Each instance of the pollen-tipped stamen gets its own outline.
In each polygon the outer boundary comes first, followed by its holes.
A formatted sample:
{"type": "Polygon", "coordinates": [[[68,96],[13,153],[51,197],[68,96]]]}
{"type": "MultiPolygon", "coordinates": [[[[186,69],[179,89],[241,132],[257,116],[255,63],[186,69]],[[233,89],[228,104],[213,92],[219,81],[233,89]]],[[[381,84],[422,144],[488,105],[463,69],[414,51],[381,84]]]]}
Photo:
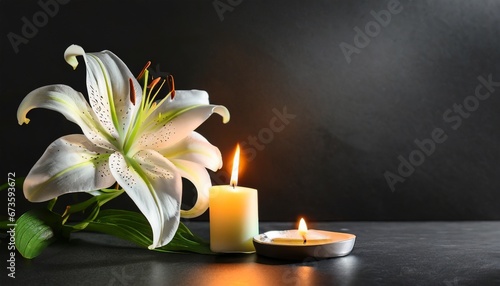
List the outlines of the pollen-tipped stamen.
{"type": "Polygon", "coordinates": [[[140,73],[137,77],[137,80],[140,80],[142,78],[146,71],[149,67],[151,65],[151,61],[148,61],[140,73]]]}
{"type": "Polygon", "coordinates": [[[132,79],[133,78],[129,78],[129,82],[130,96],[130,100],[133,105],[135,105],[136,101],[136,94],[132,79]]]}
{"type": "Polygon", "coordinates": [[[153,89],[160,80],[162,78],[158,77],[154,79],[153,80],[147,87],[148,88],[151,90],[153,89]]]}
{"type": "Polygon", "coordinates": [[[174,78],[173,76],[169,74],[167,78],[168,84],[170,88],[171,98],[172,99],[174,99],[175,95],[175,85],[174,78]]]}

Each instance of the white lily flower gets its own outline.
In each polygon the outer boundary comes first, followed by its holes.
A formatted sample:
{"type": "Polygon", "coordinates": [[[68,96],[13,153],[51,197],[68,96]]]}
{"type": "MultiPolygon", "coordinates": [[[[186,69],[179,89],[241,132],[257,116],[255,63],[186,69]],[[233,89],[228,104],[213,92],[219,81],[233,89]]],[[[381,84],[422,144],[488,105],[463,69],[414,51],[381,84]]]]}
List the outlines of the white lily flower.
{"type": "Polygon", "coordinates": [[[60,112],[69,120],[79,125],[84,133],[63,136],[52,143],[30,171],[24,182],[24,194],[27,199],[34,202],[46,201],[66,193],[81,192],[92,193],[97,190],[110,187],[116,182],[122,187],[146,217],[151,225],[153,233],[153,242],[149,249],[160,247],[169,243],[178,228],[180,217],[197,217],[208,209],[208,189],[211,183],[207,168],[215,172],[223,166],[219,149],[211,144],[201,135],[194,130],[213,113],[221,115],[224,123],[229,122],[229,112],[223,105],[209,105],[208,94],[200,90],[174,90],[161,100],[154,100],[160,88],[153,92],[159,78],[147,83],[148,72],[138,78],[144,80],[144,89],[122,61],[110,51],[86,53],[81,46],[71,45],[65,52],[65,60],[76,69],[78,63],[77,56],[83,56],[87,70],[88,103],[82,94],[65,85],[52,85],[41,87],[29,93],[20,104],[17,114],[19,124],[28,123],[27,113],[33,108],[45,108],[60,112]],[[192,181],[198,192],[197,201],[191,210],[180,210],[182,187],[182,177],[192,181]]]}

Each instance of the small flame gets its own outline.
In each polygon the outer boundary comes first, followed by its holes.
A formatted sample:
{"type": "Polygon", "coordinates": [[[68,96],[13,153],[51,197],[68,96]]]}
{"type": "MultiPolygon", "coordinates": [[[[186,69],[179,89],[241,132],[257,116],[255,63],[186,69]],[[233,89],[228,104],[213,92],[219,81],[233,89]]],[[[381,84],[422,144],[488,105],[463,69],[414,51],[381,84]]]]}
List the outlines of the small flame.
{"type": "Polygon", "coordinates": [[[299,223],[298,232],[303,236],[305,236],[308,231],[308,229],[304,219],[302,218],[301,218],[299,223]]]}
{"type": "Polygon", "coordinates": [[[240,153],[240,149],[239,144],[237,144],[236,149],[235,155],[233,160],[232,173],[230,183],[230,185],[234,187],[233,188],[237,186],[238,178],[239,161],[240,153]]]}
{"type": "Polygon", "coordinates": [[[307,226],[304,219],[302,218],[301,217],[299,224],[298,231],[300,235],[301,235],[303,239],[303,243],[306,244],[307,240],[306,235],[308,231],[307,226]]]}

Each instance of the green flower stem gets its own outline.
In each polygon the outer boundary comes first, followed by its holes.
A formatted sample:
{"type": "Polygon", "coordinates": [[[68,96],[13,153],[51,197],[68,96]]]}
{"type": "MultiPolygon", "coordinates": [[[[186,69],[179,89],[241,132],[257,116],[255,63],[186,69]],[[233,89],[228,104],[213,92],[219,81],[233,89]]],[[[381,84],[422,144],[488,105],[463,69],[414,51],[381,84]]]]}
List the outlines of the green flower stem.
{"type": "Polygon", "coordinates": [[[62,216],[64,225],[71,215],[75,213],[84,211],[91,206],[93,206],[93,209],[88,219],[90,219],[92,215],[97,215],[94,213],[96,208],[99,208],[106,203],[122,194],[125,191],[121,189],[116,190],[114,189],[102,189],[100,195],[95,196],[81,203],[73,205],[67,206],[66,210],[62,216]]]}
{"type": "Polygon", "coordinates": [[[51,200],[49,202],[47,206],[47,209],[51,211],[53,210],[53,208],[55,205],[57,201],[58,197],[56,197],[51,200]]]}
{"type": "MultiPolygon", "coordinates": [[[[12,224],[8,219],[2,219],[0,222],[0,229],[5,230],[7,230],[11,228],[12,227],[8,225],[11,224],[12,224]]],[[[1,217],[3,218],[3,216],[1,217]]]]}

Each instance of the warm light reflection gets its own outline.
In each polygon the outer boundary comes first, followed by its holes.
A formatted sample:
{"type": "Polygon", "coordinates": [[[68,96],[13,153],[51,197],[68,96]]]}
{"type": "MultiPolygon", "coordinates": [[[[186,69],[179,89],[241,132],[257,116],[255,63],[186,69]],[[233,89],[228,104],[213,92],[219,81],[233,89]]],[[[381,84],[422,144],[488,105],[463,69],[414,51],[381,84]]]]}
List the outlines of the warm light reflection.
{"type": "Polygon", "coordinates": [[[304,237],[307,234],[308,230],[307,226],[304,219],[302,218],[301,218],[299,223],[298,230],[299,234],[304,237]]]}
{"type": "MultiPolygon", "coordinates": [[[[190,283],[183,282],[190,285],[216,286],[235,285],[283,285],[283,268],[272,267],[256,263],[253,258],[249,256],[250,259],[233,258],[229,260],[220,260],[227,262],[223,263],[205,263],[202,267],[198,267],[195,271],[193,268],[193,273],[188,280],[190,283]]],[[[291,278],[289,279],[297,280],[295,272],[290,272],[291,278]]],[[[295,266],[291,271],[294,271],[295,266]]]]}
{"type": "Polygon", "coordinates": [[[230,185],[234,187],[237,186],[238,178],[239,161],[240,155],[240,149],[239,144],[237,144],[236,149],[236,150],[233,161],[232,172],[231,176],[230,185]]]}

